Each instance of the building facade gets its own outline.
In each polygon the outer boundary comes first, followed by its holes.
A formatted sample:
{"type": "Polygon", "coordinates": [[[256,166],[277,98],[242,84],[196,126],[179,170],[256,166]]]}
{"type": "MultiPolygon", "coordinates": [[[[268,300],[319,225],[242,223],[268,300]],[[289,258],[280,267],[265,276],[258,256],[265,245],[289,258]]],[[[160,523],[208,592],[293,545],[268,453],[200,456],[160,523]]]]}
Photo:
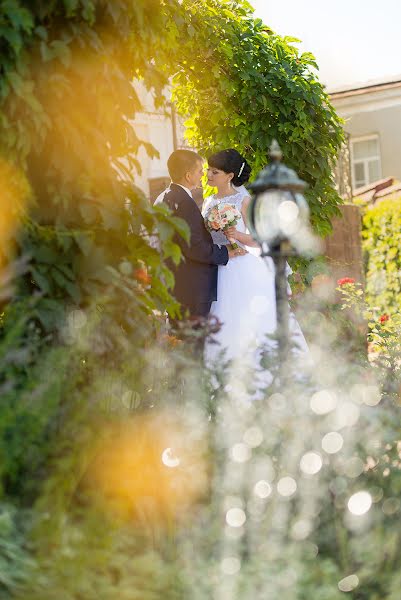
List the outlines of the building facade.
{"type": "Polygon", "coordinates": [[[155,108],[152,94],[147,91],[141,84],[136,83],[135,88],[140,100],[142,108],[141,112],[136,113],[133,125],[137,138],[153,146],[159,153],[158,157],[151,158],[147,152],[145,147],[141,146],[137,158],[142,172],[135,174],[135,183],[145,194],[149,198],[160,188],[160,192],[165,184],[168,177],[166,162],[169,156],[174,149],[175,144],[173,120],[171,110],[164,111],[155,108]]]}
{"type": "Polygon", "coordinates": [[[140,148],[137,159],[141,166],[141,173],[135,174],[135,183],[151,201],[155,200],[159,193],[164,190],[170,181],[167,168],[167,161],[170,154],[177,148],[185,148],[184,129],[182,121],[177,115],[172,104],[162,109],[155,108],[152,94],[145,89],[140,83],[136,83],[135,88],[140,100],[142,108],[141,112],[136,113],[133,125],[136,135],[139,139],[153,146],[159,153],[158,157],[151,158],[146,151],[145,147],[140,148]]]}
{"type": "Polygon", "coordinates": [[[379,82],[346,88],[329,92],[331,101],[337,112],[345,121],[345,129],[349,139],[349,148],[350,168],[353,192],[381,179],[391,177],[401,180],[401,76],[389,81],[379,82]]]}

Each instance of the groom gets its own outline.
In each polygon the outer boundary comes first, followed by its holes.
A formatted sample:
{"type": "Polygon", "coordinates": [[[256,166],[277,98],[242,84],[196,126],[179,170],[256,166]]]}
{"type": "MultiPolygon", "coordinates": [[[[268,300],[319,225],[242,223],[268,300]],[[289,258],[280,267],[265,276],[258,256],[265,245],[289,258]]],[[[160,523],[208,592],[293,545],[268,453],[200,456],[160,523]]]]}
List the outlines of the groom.
{"type": "Polygon", "coordinates": [[[183,258],[179,264],[171,267],[175,277],[175,285],[173,294],[190,317],[207,317],[210,311],[212,301],[217,299],[217,283],[218,265],[226,265],[229,259],[242,251],[228,251],[227,247],[214,244],[210,234],[205,227],[202,215],[192,196],[191,191],[201,186],[201,180],[203,173],[203,160],[197,153],[187,150],[176,150],[170,156],[167,164],[172,183],[169,190],[164,196],[163,201],[172,211],[175,216],[184,219],[190,228],[190,240],[188,244],[182,237],[177,235],[174,240],[181,248],[183,258]]]}

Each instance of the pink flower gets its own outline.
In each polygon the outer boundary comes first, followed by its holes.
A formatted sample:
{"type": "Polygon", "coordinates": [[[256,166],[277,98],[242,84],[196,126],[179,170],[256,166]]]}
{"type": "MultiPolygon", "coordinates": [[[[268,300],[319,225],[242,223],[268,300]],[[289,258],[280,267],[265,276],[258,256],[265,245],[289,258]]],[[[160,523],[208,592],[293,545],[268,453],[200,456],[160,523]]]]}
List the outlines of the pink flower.
{"type": "Polygon", "coordinates": [[[227,204],[223,207],[214,206],[207,214],[205,218],[207,228],[210,230],[225,230],[227,227],[236,225],[237,221],[241,216],[240,212],[232,205],[227,204]]]}
{"type": "Polygon", "coordinates": [[[354,278],[346,277],[345,277],[338,280],[337,281],[337,285],[341,287],[348,284],[354,284],[356,280],[354,278]]]}

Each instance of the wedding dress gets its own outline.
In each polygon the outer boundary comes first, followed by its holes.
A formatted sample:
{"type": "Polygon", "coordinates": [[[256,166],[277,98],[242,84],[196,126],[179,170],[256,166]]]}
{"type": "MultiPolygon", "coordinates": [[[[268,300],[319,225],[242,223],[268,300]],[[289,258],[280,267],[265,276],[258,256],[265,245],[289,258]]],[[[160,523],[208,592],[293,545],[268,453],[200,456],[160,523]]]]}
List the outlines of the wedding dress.
{"type": "MultiPolygon", "coordinates": [[[[227,360],[251,358],[252,363],[258,360],[262,346],[273,347],[274,343],[271,337],[275,332],[277,324],[275,294],[275,270],[273,261],[270,257],[263,259],[260,255],[260,249],[248,247],[236,242],[247,249],[247,254],[230,259],[227,265],[218,267],[217,300],[212,303],[211,315],[216,317],[222,325],[220,329],[205,345],[205,360],[210,363],[214,362],[222,356],[227,360]]],[[[210,197],[206,199],[202,212],[204,217],[210,209],[219,204],[229,204],[235,206],[240,212],[244,198],[249,197],[249,192],[243,187],[235,189],[232,195],[222,198],[210,197]]],[[[305,339],[294,315],[290,313],[290,332],[295,346],[301,352],[308,352],[305,339]]],[[[214,244],[225,245],[229,243],[222,231],[212,232],[214,244]]],[[[235,226],[239,232],[248,233],[242,217],[235,226]]],[[[287,265],[287,276],[292,272],[287,265]]]]}

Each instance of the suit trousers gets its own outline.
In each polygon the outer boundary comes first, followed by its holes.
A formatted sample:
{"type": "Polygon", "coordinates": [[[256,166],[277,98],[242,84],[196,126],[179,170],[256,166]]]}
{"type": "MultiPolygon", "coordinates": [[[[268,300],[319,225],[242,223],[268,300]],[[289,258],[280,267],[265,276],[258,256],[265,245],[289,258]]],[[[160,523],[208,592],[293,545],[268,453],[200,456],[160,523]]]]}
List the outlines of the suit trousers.
{"type": "Polygon", "coordinates": [[[192,305],[188,305],[184,307],[188,310],[190,318],[191,317],[202,317],[206,318],[209,315],[211,307],[212,301],[207,302],[195,303],[192,305]]]}

